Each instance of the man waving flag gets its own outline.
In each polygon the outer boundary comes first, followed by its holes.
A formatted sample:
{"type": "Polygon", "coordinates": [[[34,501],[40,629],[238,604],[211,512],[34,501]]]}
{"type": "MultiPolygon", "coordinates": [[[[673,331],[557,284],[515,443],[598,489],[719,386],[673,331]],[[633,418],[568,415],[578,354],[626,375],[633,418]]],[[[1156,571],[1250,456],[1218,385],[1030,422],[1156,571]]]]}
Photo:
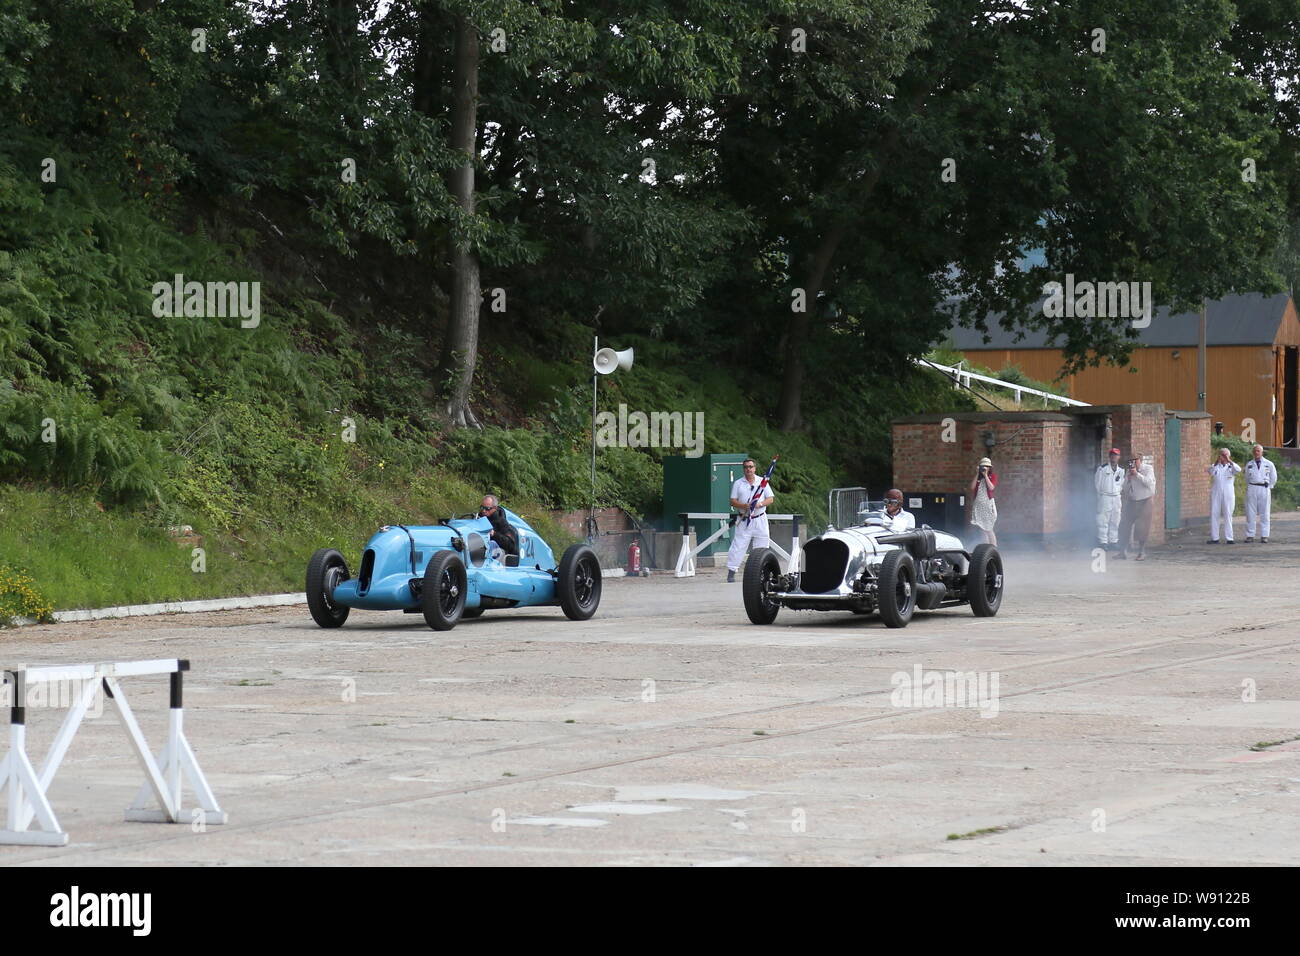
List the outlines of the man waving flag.
{"type": "MultiPolygon", "coordinates": [[[[755,515],[755,511],[770,485],[770,480],[779,455],[773,457],[765,474],[753,492],[748,505],[745,521],[747,525],[755,515]]],[[[765,513],[766,502],[762,506],[765,513]]],[[[767,502],[773,500],[768,496],[767,502]]]]}
{"type": "Polygon", "coordinates": [[[779,456],[774,456],[764,477],[760,480],[756,473],[755,459],[747,458],[743,464],[743,476],[735,481],[731,490],[730,503],[735,509],[746,512],[743,520],[737,520],[733,529],[733,537],[727,560],[728,573],[727,582],[735,583],[735,574],[752,541],[756,547],[767,547],[770,543],[767,515],[767,508],[775,499],[769,482],[779,456]]]}

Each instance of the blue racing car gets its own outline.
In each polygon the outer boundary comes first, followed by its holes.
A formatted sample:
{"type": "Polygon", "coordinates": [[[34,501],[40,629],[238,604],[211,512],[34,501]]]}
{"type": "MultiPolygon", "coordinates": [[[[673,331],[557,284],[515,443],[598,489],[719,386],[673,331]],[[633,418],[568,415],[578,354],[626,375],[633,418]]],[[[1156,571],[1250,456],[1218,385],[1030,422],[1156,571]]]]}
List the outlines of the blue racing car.
{"type": "Polygon", "coordinates": [[[560,606],[570,620],[587,620],[595,613],[600,601],[602,577],[598,557],[587,544],[572,544],[557,563],[549,545],[520,516],[502,507],[501,511],[516,535],[519,554],[504,553],[489,535],[493,525],[484,516],[445,519],[433,526],[385,525],[365,545],[357,578],[352,577],[343,555],[335,549],[318,549],[309,560],[306,578],[306,597],[313,620],[322,627],[338,627],[346,621],[351,608],[422,613],[431,629],[448,631],[463,618],[474,619],[488,609],[534,606],[560,606]]]}

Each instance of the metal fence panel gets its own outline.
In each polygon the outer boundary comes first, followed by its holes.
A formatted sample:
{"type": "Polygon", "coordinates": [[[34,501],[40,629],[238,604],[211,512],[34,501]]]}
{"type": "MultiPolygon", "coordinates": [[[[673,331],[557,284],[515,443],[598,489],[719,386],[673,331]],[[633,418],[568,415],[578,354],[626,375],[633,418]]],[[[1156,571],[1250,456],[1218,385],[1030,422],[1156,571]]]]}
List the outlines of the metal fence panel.
{"type": "Polygon", "coordinates": [[[860,523],[858,512],[869,499],[867,489],[862,487],[832,488],[828,496],[828,518],[831,527],[838,529],[856,526],[860,523]]]}

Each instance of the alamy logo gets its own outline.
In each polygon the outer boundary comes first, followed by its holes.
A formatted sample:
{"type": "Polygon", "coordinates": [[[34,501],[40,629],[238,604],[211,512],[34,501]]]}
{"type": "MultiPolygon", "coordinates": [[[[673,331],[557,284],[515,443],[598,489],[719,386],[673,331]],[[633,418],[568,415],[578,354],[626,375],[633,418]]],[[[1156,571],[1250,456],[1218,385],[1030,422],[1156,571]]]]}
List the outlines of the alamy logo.
{"type": "Polygon", "coordinates": [[[1146,328],[1151,324],[1153,304],[1150,282],[1098,282],[1084,281],[1076,283],[1073,273],[1067,273],[1064,284],[1053,281],[1042,286],[1046,298],[1043,303],[1043,314],[1050,318],[1131,318],[1133,328],[1146,328]]]}
{"type": "Polygon", "coordinates": [[[686,448],[685,458],[699,458],[703,451],[704,435],[704,412],[658,412],[646,413],[638,411],[629,413],[626,404],[620,403],[617,416],[612,412],[601,412],[596,417],[596,444],[600,447],[622,447],[643,448],[647,447],[686,448]]]}
{"type": "Polygon", "coordinates": [[[218,318],[237,316],[241,319],[241,327],[248,329],[255,328],[260,324],[260,282],[210,282],[186,281],[183,274],[176,274],[171,283],[161,281],[153,284],[151,291],[154,298],[152,312],[155,317],[181,317],[218,318]]]}
{"type": "Polygon", "coordinates": [[[148,936],[151,931],[151,893],[81,893],[78,886],[73,885],[69,893],[58,893],[51,897],[50,925],[56,927],[131,927],[135,936],[148,936]]]}
{"type": "Polygon", "coordinates": [[[903,671],[895,672],[890,679],[894,689],[891,694],[891,704],[895,707],[924,708],[977,707],[984,718],[995,717],[999,710],[999,672],[987,672],[923,671],[920,665],[915,665],[912,672],[903,671]]]}
{"type": "MultiPolygon", "coordinates": [[[[85,714],[86,718],[98,718],[104,714],[104,695],[98,692],[99,680],[68,679],[68,680],[37,681],[26,685],[22,706],[32,709],[48,708],[55,709],[69,709],[90,692],[94,691],[85,714]]],[[[7,681],[0,685],[0,709],[14,706],[14,686],[7,681]]]]}

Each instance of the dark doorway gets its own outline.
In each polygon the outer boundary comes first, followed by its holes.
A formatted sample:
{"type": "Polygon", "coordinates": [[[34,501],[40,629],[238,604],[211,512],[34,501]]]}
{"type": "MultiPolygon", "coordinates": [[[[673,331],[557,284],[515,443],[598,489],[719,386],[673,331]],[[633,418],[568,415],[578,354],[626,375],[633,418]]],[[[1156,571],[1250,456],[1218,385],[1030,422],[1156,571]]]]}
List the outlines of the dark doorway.
{"type": "Polygon", "coordinates": [[[1300,377],[1300,350],[1296,347],[1285,347],[1284,358],[1283,395],[1283,446],[1293,448],[1297,447],[1297,397],[1298,377],[1300,377]]]}
{"type": "Polygon", "coordinates": [[[1070,523],[1073,538],[1080,547],[1093,548],[1097,539],[1097,498],[1095,490],[1095,477],[1097,468],[1107,461],[1107,451],[1116,442],[1110,426],[1109,413],[1077,413],[1078,417],[1069,446],[1069,492],[1067,500],[1070,511],[1070,523]]]}

